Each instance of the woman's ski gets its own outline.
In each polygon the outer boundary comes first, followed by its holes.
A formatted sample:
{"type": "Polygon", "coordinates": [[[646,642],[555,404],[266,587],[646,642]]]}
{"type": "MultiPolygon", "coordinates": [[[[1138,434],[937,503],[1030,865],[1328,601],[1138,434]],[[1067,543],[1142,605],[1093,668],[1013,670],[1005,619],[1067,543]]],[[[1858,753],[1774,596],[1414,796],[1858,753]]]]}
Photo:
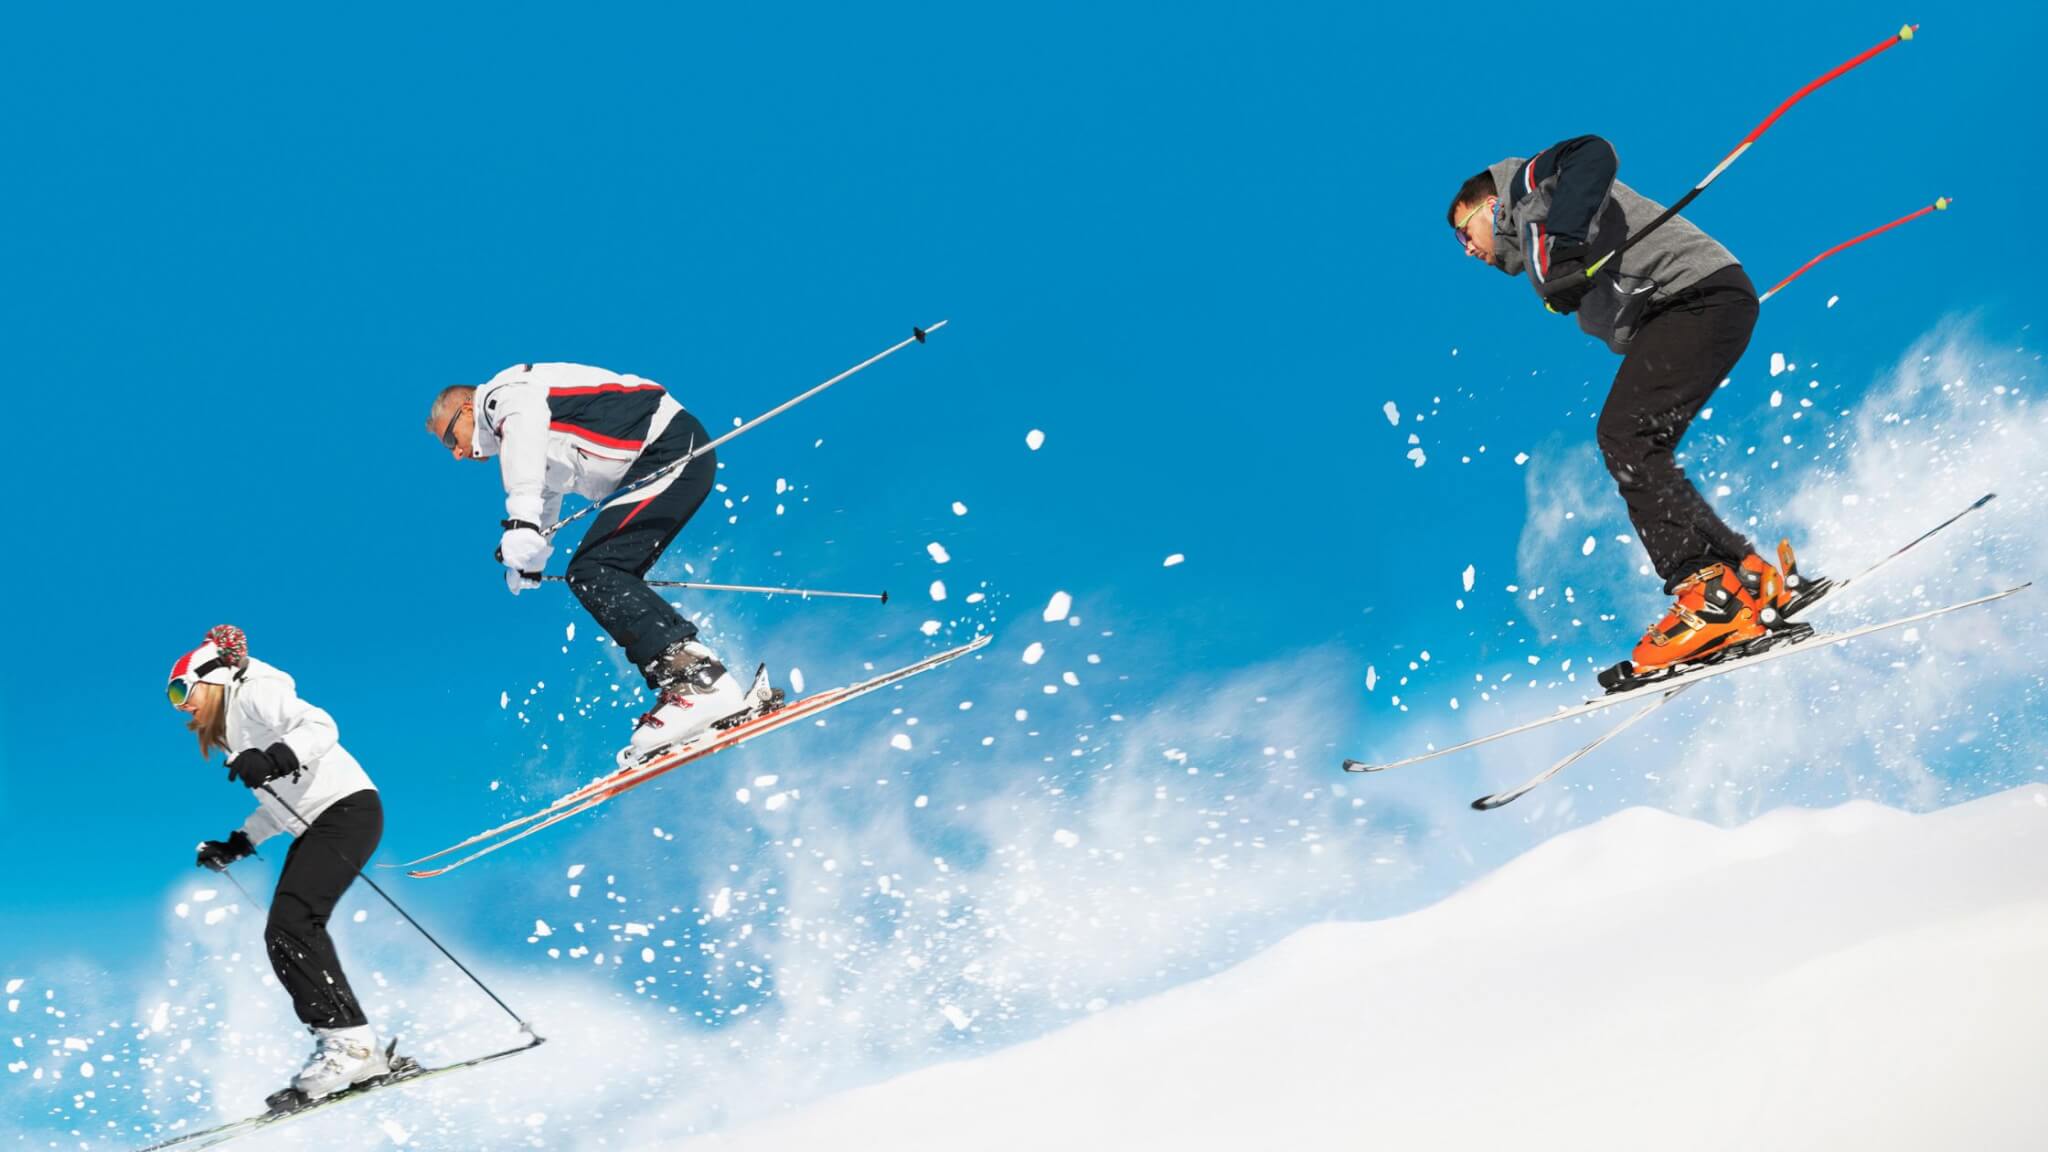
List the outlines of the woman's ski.
{"type": "Polygon", "coordinates": [[[408,1057],[390,1056],[393,1072],[357,1084],[298,1107],[270,1111],[217,1126],[183,1134],[141,1148],[135,1152],[158,1152],[173,1148],[195,1152],[199,1149],[216,1147],[234,1138],[267,1129],[284,1121],[305,1116],[332,1106],[357,1100],[378,1091],[409,1086],[426,1080],[490,1063],[529,1051],[544,1042],[544,1038],[529,1031],[524,1044],[445,1065],[425,1067],[408,1057]]]}

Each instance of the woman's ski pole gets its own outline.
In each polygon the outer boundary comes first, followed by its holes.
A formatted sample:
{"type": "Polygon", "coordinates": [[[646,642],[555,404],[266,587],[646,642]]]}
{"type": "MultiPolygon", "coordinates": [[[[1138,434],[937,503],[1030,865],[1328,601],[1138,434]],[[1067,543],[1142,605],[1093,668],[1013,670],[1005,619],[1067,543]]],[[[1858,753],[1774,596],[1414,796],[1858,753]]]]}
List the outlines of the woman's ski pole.
{"type": "MultiPolygon", "coordinates": [[[[513,1009],[408,913],[366,874],[359,865],[342,857],[337,849],[335,855],[351,867],[359,878],[381,897],[467,977],[473,982],[517,1023],[521,1031],[539,1040],[531,1025],[517,1014],[513,1009]]],[[[311,823],[307,821],[266,783],[258,786],[301,824],[300,834],[311,827],[311,823]]]]}

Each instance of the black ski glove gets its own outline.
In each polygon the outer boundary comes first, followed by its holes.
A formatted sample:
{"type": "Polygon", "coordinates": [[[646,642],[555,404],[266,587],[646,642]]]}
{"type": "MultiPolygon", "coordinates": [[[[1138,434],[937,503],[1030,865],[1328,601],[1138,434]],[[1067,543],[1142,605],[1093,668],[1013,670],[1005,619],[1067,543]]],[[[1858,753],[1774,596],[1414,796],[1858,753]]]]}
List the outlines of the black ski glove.
{"type": "Polygon", "coordinates": [[[250,749],[239,753],[228,762],[228,779],[239,781],[252,790],[272,780],[300,772],[300,766],[297,756],[288,745],[278,741],[264,750],[250,749]]]}
{"type": "Polygon", "coordinates": [[[237,830],[225,841],[207,840],[198,848],[196,865],[216,871],[224,871],[230,864],[253,854],[254,845],[243,831],[237,830]]]}
{"type": "Polygon", "coordinates": [[[1583,244],[1562,243],[1553,247],[1549,267],[1550,276],[1542,283],[1542,293],[1548,309],[1559,314],[1570,314],[1576,311],[1585,297],[1593,288],[1595,282],[1585,271],[1587,250],[1583,244]]]}

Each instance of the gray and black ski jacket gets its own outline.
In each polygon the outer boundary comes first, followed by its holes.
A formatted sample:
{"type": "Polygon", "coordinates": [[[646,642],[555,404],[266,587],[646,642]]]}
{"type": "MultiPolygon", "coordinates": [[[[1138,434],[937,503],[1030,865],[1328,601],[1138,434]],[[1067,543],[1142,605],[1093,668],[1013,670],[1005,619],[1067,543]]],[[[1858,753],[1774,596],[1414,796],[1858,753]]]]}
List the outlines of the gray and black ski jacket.
{"type": "MultiPolygon", "coordinates": [[[[1495,266],[1510,275],[1528,274],[1540,293],[1557,246],[1584,244],[1588,262],[1607,253],[1662,212],[1664,206],[1640,195],[1615,178],[1618,162],[1613,146],[1598,136],[1581,136],[1564,141],[1529,159],[1511,157],[1490,166],[1501,205],[1495,215],[1495,266]]],[[[1679,215],[1601,269],[1576,313],[1580,328],[1623,355],[1646,319],[1703,278],[1738,261],[1726,248],[1679,215]]]]}

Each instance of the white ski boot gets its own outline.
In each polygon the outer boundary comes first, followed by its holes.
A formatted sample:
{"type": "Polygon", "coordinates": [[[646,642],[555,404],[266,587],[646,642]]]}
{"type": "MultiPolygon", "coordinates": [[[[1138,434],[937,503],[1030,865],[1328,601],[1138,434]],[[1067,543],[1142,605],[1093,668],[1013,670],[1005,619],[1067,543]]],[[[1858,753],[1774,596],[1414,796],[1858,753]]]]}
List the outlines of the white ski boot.
{"type": "Polygon", "coordinates": [[[373,1029],[368,1024],[351,1028],[313,1029],[318,1044],[304,1067],[293,1079],[292,1088],[307,1101],[316,1100],[365,1080],[385,1075],[390,1071],[386,1056],[373,1029]]]}
{"type": "MultiPolygon", "coordinates": [[[[706,646],[692,639],[674,648],[658,676],[662,684],[655,709],[638,718],[630,743],[617,754],[620,767],[636,766],[663,749],[679,746],[729,720],[742,716],[757,705],[756,692],[743,688],[706,646]]],[[[766,684],[765,669],[756,676],[756,690],[766,684]]]]}

